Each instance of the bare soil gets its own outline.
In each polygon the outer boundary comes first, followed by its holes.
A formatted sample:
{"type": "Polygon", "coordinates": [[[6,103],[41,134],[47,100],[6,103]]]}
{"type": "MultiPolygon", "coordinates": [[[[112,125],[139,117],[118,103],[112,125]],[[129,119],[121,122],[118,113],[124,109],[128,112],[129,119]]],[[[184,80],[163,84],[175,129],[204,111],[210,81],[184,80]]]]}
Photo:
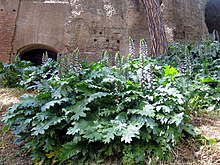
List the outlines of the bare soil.
{"type": "Polygon", "coordinates": [[[193,139],[187,140],[183,140],[181,144],[174,149],[173,153],[174,159],[173,164],[177,164],[184,165],[182,164],[197,165],[220,165],[220,113],[214,112],[205,112],[201,113],[196,116],[192,117],[192,123],[198,127],[201,132],[202,136],[211,141],[211,142],[206,141],[206,140],[201,138],[201,142],[192,140],[193,139]]]}
{"type": "Polygon", "coordinates": [[[19,101],[19,97],[25,92],[17,89],[0,88],[0,165],[31,165],[32,163],[30,158],[24,151],[21,146],[20,146],[13,144],[13,142],[15,139],[12,132],[7,132],[3,131],[4,125],[5,124],[1,122],[2,115],[6,112],[8,107],[15,103],[18,103],[19,101]]]}
{"type": "MultiPolygon", "coordinates": [[[[201,131],[203,136],[209,139],[211,138],[217,143],[212,145],[203,142],[199,144],[199,141],[189,140],[182,140],[180,145],[176,147],[173,151],[173,155],[174,159],[170,164],[177,165],[220,165],[220,113],[209,112],[205,112],[193,117],[193,122],[201,131]]],[[[33,164],[28,154],[21,148],[23,147],[13,144],[14,138],[12,132],[7,132],[3,131],[4,125],[1,121],[2,115],[6,112],[8,107],[13,104],[19,102],[19,97],[26,92],[25,91],[21,91],[17,89],[0,88],[0,165],[29,165],[33,164]]]]}

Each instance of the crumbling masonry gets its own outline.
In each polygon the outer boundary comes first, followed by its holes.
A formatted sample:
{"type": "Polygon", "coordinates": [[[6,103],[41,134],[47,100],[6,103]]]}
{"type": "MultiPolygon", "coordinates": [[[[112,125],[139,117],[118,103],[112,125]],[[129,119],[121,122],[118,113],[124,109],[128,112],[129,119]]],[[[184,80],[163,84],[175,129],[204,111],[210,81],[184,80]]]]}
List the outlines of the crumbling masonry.
{"type": "MultiPolygon", "coordinates": [[[[39,59],[38,54],[47,51],[53,56],[58,53],[71,53],[73,49],[78,47],[82,53],[81,54],[82,59],[98,60],[102,51],[107,50],[111,52],[121,51],[122,54],[127,55],[129,38],[130,36],[137,42],[144,37],[150,43],[148,36],[148,26],[143,5],[137,0],[12,0],[0,0],[0,61],[6,62],[10,62],[11,53],[20,54],[21,58],[26,59],[33,59],[37,61],[39,59]]],[[[209,10],[210,6],[214,7],[219,4],[214,3],[215,0],[208,0],[208,6],[206,0],[162,0],[161,7],[168,40],[170,42],[176,41],[181,42],[185,42],[189,40],[198,40],[208,35],[208,29],[210,33],[215,24],[211,19],[209,10]],[[208,19],[210,16],[210,20],[205,20],[205,15],[208,19]]]]}

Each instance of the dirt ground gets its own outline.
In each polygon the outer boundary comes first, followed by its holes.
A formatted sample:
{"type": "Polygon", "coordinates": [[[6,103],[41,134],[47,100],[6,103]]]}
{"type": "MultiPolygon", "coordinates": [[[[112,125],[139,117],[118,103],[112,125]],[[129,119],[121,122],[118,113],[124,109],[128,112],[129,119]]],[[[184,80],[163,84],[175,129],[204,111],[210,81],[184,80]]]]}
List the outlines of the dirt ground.
{"type": "Polygon", "coordinates": [[[172,164],[178,164],[183,165],[181,164],[198,165],[220,165],[220,113],[214,112],[205,112],[193,117],[192,118],[192,123],[198,127],[203,137],[210,140],[208,141],[203,140],[205,139],[201,139],[201,143],[197,142],[193,140],[186,140],[182,141],[182,144],[176,147],[173,152],[174,159],[174,163],[172,164]]]}
{"type": "MultiPolygon", "coordinates": [[[[203,113],[199,114],[193,118],[193,123],[198,126],[198,127],[202,133],[202,135],[209,139],[212,138],[214,142],[214,145],[206,144],[200,145],[196,142],[192,140],[182,140],[181,145],[177,146],[173,151],[173,155],[174,159],[172,164],[175,165],[220,165],[220,113],[208,112],[210,113],[203,113]]],[[[25,151],[19,146],[13,144],[14,138],[11,132],[4,132],[3,130],[4,124],[0,121],[0,165],[32,165],[31,159],[25,151]]],[[[14,103],[19,102],[19,96],[25,92],[17,89],[0,88],[0,120],[1,120],[2,115],[6,112],[8,107],[14,103]]]]}
{"type": "Polygon", "coordinates": [[[14,139],[15,139],[12,133],[3,131],[4,125],[1,121],[1,119],[2,115],[6,112],[8,107],[14,103],[15,103],[19,102],[19,98],[24,92],[17,89],[14,89],[0,88],[0,165],[28,165],[32,164],[31,161],[31,159],[29,157],[20,146],[16,145],[13,144],[14,139]]]}

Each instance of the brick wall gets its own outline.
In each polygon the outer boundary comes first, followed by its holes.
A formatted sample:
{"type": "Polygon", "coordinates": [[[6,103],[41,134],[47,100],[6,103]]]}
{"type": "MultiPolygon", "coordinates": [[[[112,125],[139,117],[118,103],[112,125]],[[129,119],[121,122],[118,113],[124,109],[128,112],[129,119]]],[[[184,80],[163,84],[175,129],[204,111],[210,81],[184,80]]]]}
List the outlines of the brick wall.
{"type": "Polygon", "coordinates": [[[19,0],[0,0],[0,61],[6,62],[10,62],[10,54],[13,53],[12,50],[12,44],[14,36],[14,34],[16,26],[16,21],[19,5],[19,0]]]}
{"type": "MultiPolygon", "coordinates": [[[[143,5],[135,0],[113,0],[109,1],[99,0],[94,1],[82,0],[79,1],[59,0],[0,0],[0,61],[10,62],[10,53],[21,53],[28,50],[25,48],[35,48],[39,45],[51,47],[59,53],[71,53],[75,48],[79,48],[83,57],[87,58],[87,56],[92,60],[98,59],[102,51],[107,49],[111,52],[119,51],[124,55],[128,55],[128,38],[132,37],[135,41],[137,53],[138,51],[139,40],[143,38],[148,39],[148,27],[143,5]]],[[[167,37],[169,41],[176,41],[183,42],[187,39],[197,40],[207,33],[207,29],[205,24],[204,9],[206,4],[206,0],[163,0],[162,4],[167,37]]],[[[147,39],[148,45],[152,42],[147,39]]]]}

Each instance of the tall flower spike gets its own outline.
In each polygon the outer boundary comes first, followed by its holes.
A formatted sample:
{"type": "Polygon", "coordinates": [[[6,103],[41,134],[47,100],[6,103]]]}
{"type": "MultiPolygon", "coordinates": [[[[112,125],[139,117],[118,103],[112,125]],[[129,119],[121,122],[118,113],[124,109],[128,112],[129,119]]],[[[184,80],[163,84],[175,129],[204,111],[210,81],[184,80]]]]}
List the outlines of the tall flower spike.
{"type": "Polygon", "coordinates": [[[15,61],[21,61],[20,54],[16,54],[18,55],[15,55],[15,61]]]}
{"type": "Polygon", "coordinates": [[[152,89],[153,85],[154,77],[154,67],[151,63],[150,68],[148,74],[148,81],[147,79],[148,83],[148,89],[152,89]]]}
{"type": "Polygon", "coordinates": [[[142,38],[140,41],[139,49],[139,53],[140,57],[144,56],[145,54],[144,41],[142,38]]]}
{"type": "Polygon", "coordinates": [[[214,29],[212,35],[212,40],[215,41],[215,40],[220,41],[219,36],[219,35],[218,31],[214,29]]]}
{"type": "Polygon", "coordinates": [[[71,60],[70,58],[70,64],[73,70],[76,71],[81,70],[81,68],[79,60],[80,52],[78,48],[76,49],[72,52],[71,60]]]}
{"type": "Polygon", "coordinates": [[[145,62],[146,58],[147,60],[148,53],[148,49],[146,41],[143,39],[141,40],[140,41],[140,57],[139,57],[141,65],[140,81],[140,82],[142,90],[144,90],[150,86],[151,89],[152,85],[149,85],[149,81],[151,84],[151,78],[149,78],[150,76],[150,69],[146,69],[145,62]]]}
{"type": "Polygon", "coordinates": [[[145,48],[145,52],[147,58],[149,56],[148,45],[146,40],[144,40],[145,44],[144,46],[145,48]]]}
{"type": "Polygon", "coordinates": [[[104,65],[109,65],[109,52],[108,51],[104,51],[102,54],[102,61],[106,64],[104,65]]]}
{"type": "Polygon", "coordinates": [[[47,62],[49,57],[48,58],[48,53],[46,52],[44,53],[43,54],[42,59],[42,63],[46,63],[47,62]]]}
{"type": "Polygon", "coordinates": [[[143,91],[145,87],[145,78],[146,80],[145,75],[145,53],[144,44],[144,40],[140,40],[140,49],[139,47],[140,52],[138,53],[140,53],[139,57],[140,55],[139,59],[140,59],[141,66],[140,81],[141,87],[143,91]]]}
{"type": "Polygon", "coordinates": [[[129,59],[133,59],[135,56],[135,45],[134,41],[130,36],[129,39],[129,55],[128,53],[129,59]]]}
{"type": "Polygon", "coordinates": [[[45,53],[43,53],[42,58],[42,63],[46,62],[45,61],[45,53]]]}
{"type": "Polygon", "coordinates": [[[189,49],[186,45],[185,47],[185,55],[186,65],[186,69],[187,75],[188,73],[190,77],[192,73],[192,66],[191,59],[192,61],[189,49]]]}
{"type": "Polygon", "coordinates": [[[147,43],[145,39],[141,39],[140,42],[140,50],[139,48],[140,52],[140,56],[141,55],[145,58],[147,58],[148,54],[148,47],[147,43]]]}
{"type": "Polygon", "coordinates": [[[177,64],[178,64],[180,69],[180,73],[184,73],[184,67],[181,60],[178,56],[179,55],[175,54],[175,58],[177,62],[177,64]]]}
{"type": "Polygon", "coordinates": [[[62,67],[61,54],[57,54],[57,58],[58,68],[58,75],[60,76],[62,72],[62,67]]]}
{"type": "Polygon", "coordinates": [[[68,59],[67,55],[63,54],[61,57],[61,63],[63,71],[66,72],[68,71],[68,59]]]}
{"type": "Polygon", "coordinates": [[[15,61],[15,56],[13,52],[11,55],[11,63],[13,64],[15,61]]]}
{"type": "Polygon", "coordinates": [[[122,65],[122,59],[121,55],[119,51],[117,51],[115,55],[115,64],[118,68],[119,67],[122,65]]]}

